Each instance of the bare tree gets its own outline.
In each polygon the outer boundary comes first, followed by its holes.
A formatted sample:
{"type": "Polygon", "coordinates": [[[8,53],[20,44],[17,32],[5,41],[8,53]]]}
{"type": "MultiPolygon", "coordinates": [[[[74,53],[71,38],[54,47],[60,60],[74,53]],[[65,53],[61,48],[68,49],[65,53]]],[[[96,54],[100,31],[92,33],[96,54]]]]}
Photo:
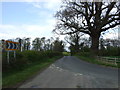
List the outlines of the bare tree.
{"type": "Polygon", "coordinates": [[[89,35],[91,37],[92,41],[91,49],[95,52],[98,51],[99,43],[99,39],[102,31],[103,32],[107,30],[111,30],[110,29],[115,27],[119,25],[120,23],[120,11],[119,2],[80,2],[80,0],[65,0],[62,7],[60,11],[57,12],[55,16],[58,20],[57,24],[53,32],[63,35],[68,34],[72,34],[78,32],[82,32],[89,35]]]}
{"type": "Polygon", "coordinates": [[[66,42],[67,41],[70,45],[70,48],[69,48],[71,52],[71,54],[75,54],[79,52],[80,46],[80,41],[81,37],[85,34],[79,32],[75,32],[77,33],[71,34],[69,35],[64,38],[66,42]]]}
{"type": "Polygon", "coordinates": [[[61,39],[60,41],[59,38],[55,38],[57,39],[53,42],[53,51],[62,52],[64,51],[65,44],[64,43],[61,39]]]}
{"type": "Polygon", "coordinates": [[[32,43],[33,47],[34,50],[38,51],[42,51],[42,43],[40,38],[35,38],[32,43]]]}
{"type": "Polygon", "coordinates": [[[30,38],[23,37],[25,38],[21,39],[21,44],[22,50],[30,50],[30,45],[31,47],[30,42],[30,38]]]}

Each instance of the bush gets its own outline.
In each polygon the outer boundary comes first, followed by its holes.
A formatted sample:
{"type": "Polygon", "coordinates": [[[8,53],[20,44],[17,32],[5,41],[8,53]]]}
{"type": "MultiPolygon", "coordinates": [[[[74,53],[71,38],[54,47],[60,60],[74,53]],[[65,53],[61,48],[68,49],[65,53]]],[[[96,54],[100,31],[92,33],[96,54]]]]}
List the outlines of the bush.
{"type": "Polygon", "coordinates": [[[56,56],[62,56],[62,53],[58,52],[48,51],[41,51],[43,52],[37,51],[22,51],[24,52],[17,51],[16,54],[16,59],[12,56],[14,55],[13,52],[10,52],[10,62],[8,65],[7,58],[7,53],[5,52],[4,51],[2,55],[3,57],[2,61],[4,61],[2,63],[3,71],[7,71],[9,69],[14,69],[12,68],[17,69],[21,69],[33,63],[38,62],[42,62],[40,63],[45,62],[46,62],[47,58],[52,58],[56,56]]]}
{"type": "Polygon", "coordinates": [[[119,56],[120,54],[119,50],[120,52],[120,48],[118,47],[108,47],[110,48],[106,49],[99,50],[99,56],[119,56]]]}
{"type": "Polygon", "coordinates": [[[90,48],[86,46],[87,47],[82,47],[80,51],[83,52],[90,52],[90,48]]]}
{"type": "Polygon", "coordinates": [[[80,52],[76,55],[80,56],[91,57],[92,57],[94,56],[90,53],[92,52],[80,52]]]}
{"type": "Polygon", "coordinates": [[[66,56],[70,56],[71,55],[70,52],[63,52],[63,55],[66,56]]]}

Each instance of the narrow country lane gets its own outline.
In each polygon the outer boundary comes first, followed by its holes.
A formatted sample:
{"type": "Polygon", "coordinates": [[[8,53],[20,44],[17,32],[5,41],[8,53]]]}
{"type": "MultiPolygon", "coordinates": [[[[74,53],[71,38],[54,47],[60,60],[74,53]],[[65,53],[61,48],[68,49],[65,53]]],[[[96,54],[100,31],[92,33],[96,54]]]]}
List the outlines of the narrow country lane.
{"type": "Polygon", "coordinates": [[[106,67],[101,66],[89,63],[81,60],[76,57],[72,56],[64,56],[64,57],[58,60],[41,73],[28,82],[23,83],[19,88],[118,88],[118,69],[106,67]]]}

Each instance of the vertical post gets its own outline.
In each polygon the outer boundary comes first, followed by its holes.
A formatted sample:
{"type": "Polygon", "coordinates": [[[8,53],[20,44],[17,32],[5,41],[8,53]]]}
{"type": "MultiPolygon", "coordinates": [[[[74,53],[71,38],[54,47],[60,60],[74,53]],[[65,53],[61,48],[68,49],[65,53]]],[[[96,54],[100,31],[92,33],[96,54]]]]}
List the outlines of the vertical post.
{"type": "Polygon", "coordinates": [[[9,65],[9,51],[7,51],[7,59],[9,65]]]}
{"type": "Polygon", "coordinates": [[[19,46],[21,53],[23,51],[22,48],[22,41],[23,43],[22,39],[19,39],[19,46]]]}
{"type": "Polygon", "coordinates": [[[14,57],[16,60],[16,51],[14,51],[14,57]]]}
{"type": "Polygon", "coordinates": [[[21,48],[21,53],[23,50],[22,49],[22,45],[21,48]]]}
{"type": "Polygon", "coordinates": [[[115,64],[117,67],[117,58],[115,58],[115,64]]]}
{"type": "MultiPolygon", "coordinates": [[[[4,41],[0,40],[0,90],[2,90],[2,51],[3,47],[2,49],[3,42],[4,41]]],[[[1,4],[0,3],[0,5],[1,5],[1,4]]]]}

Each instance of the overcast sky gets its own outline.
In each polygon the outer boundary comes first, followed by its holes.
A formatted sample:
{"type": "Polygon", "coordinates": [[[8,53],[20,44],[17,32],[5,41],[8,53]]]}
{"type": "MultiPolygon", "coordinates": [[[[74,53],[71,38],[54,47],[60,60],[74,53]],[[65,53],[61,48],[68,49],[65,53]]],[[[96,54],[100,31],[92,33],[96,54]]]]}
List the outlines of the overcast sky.
{"type": "MultiPolygon", "coordinates": [[[[49,38],[53,36],[54,37],[56,36],[54,35],[53,35],[52,30],[54,29],[56,21],[54,17],[54,15],[59,9],[61,4],[61,0],[21,0],[22,2],[19,2],[20,0],[10,0],[11,1],[13,2],[8,2],[9,0],[5,0],[7,1],[5,2],[0,3],[0,13],[2,13],[0,17],[1,20],[2,18],[2,21],[0,25],[0,39],[14,39],[18,37],[22,38],[25,37],[31,37],[32,40],[37,37],[44,37],[49,38]],[[29,1],[30,2],[25,2],[25,1],[29,1]],[[37,1],[39,2],[34,2],[37,1]],[[18,1],[16,2],[14,1],[18,1]]],[[[118,34],[113,31],[110,32],[112,33],[107,33],[105,37],[104,35],[104,38],[109,37],[107,38],[112,38],[118,36],[118,34]]],[[[61,38],[62,39],[63,39],[62,35],[61,38]]]]}

